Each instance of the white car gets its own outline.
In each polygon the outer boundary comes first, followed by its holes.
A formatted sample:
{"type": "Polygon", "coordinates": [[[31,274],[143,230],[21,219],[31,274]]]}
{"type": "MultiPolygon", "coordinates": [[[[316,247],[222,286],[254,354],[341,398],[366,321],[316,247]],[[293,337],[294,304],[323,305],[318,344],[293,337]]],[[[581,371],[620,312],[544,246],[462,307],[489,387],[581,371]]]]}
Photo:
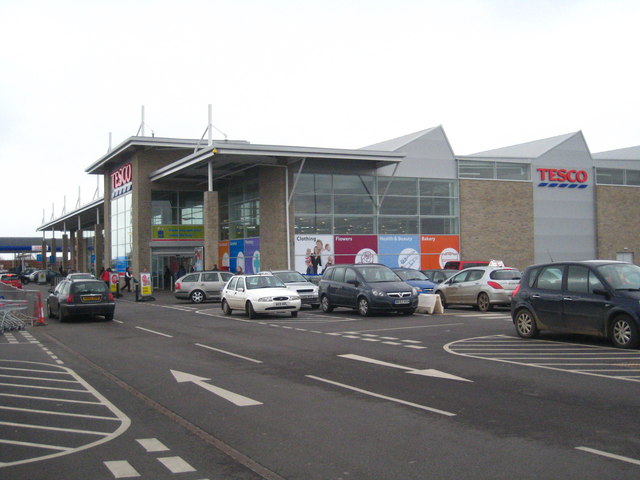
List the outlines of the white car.
{"type": "Polygon", "coordinates": [[[224,314],[229,315],[235,310],[244,310],[249,318],[255,318],[256,314],[263,313],[281,313],[290,312],[292,317],[297,317],[301,304],[300,296],[286,286],[277,276],[260,274],[261,275],[236,275],[229,280],[221,292],[221,304],[224,314]]]}

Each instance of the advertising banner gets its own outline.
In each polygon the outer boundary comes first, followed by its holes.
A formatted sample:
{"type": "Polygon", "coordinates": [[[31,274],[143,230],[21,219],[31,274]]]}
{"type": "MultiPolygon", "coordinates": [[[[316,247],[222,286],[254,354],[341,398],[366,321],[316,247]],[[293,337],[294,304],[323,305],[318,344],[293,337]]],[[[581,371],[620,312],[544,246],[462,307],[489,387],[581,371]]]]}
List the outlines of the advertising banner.
{"type": "Polygon", "coordinates": [[[152,225],[152,241],[185,241],[204,240],[204,225],[152,225]]]}
{"type": "Polygon", "coordinates": [[[347,264],[354,263],[359,264],[378,263],[378,237],[375,235],[337,235],[334,237],[335,247],[335,264],[347,264]]]}
{"type": "Polygon", "coordinates": [[[143,297],[152,295],[152,278],[150,272],[140,272],[141,295],[143,297]]]}
{"type": "Polygon", "coordinates": [[[250,238],[244,240],[244,245],[245,269],[245,273],[260,273],[260,238],[250,238]]]}
{"type": "Polygon", "coordinates": [[[194,250],[194,270],[200,272],[198,271],[203,271],[204,253],[204,248],[202,247],[195,247],[194,250]]]}
{"type": "Polygon", "coordinates": [[[219,265],[221,269],[225,271],[229,271],[230,264],[229,245],[229,240],[220,241],[218,245],[218,251],[219,265]]]}
{"type": "Polygon", "coordinates": [[[245,242],[242,238],[241,240],[229,240],[229,271],[233,273],[244,273],[246,270],[245,265],[244,248],[245,250],[244,243],[245,242]]]}
{"type": "Polygon", "coordinates": [[[378,262],[393,268],[403,268],[420,269],[420,239],[419,235],[380,235],[378,238],[378,247],[379,251],[378,262]]]}
{"type": "Polygon", "coordinates": [[[295,270],[303,274],[321,274],[326,267],[335,264],[334,249],[334,235],[296,235],[295,240],[295,270]]]}
{"type": "Polygon", "coordinates": [[[112,272],[110,275],[110,291],[115,294],[118,290],[119,280],[119,274],[116,272],[112,272]]]}
{"type": "Polygon", "coordinates": [[[447,261],[460,260],[460,240],[458,235],[421,235],[420,240],[421,262],[421,269],[442,269],[447,261]]]}

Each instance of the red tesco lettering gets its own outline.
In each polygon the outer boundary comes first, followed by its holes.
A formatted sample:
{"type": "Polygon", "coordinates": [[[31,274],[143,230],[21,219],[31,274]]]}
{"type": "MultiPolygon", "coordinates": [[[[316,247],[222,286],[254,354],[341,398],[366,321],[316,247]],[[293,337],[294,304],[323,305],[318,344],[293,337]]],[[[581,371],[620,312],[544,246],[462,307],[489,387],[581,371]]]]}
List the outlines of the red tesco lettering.
{"type": "Polygon", "coordinates": [[[563,169],[541,168],[537,168],[537,171],[540,172],[541,181],[561,182],[580,183],[585,183],[588,179],[588,173],[584,170],[569,170],[563,169]]]}
{"type": "Polygon", "coordinates": [[[132,168],[130,163],[123,166],[111,174],[112,182],[112,188],[116,189],[132,181],[132,168]]]}

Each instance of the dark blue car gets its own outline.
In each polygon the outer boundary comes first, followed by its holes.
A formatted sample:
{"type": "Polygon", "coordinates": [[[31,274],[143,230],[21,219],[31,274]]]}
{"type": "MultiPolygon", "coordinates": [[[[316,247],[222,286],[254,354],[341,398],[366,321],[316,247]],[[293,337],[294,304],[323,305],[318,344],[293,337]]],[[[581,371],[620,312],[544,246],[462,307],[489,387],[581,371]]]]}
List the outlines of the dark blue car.
{"type": "Polygon", "coordinates": [[[616,347],[629,349],[638,347],[640,343],[640,267],[631,263],[599,260],[575,262],[557,262],[532,266],[525,269],[518,287],[514,292],[511,307],[511,315],[518,335],[524,338],[534,338],[543,330],[567,333],[594,335],[608,338],[616,347]]]}

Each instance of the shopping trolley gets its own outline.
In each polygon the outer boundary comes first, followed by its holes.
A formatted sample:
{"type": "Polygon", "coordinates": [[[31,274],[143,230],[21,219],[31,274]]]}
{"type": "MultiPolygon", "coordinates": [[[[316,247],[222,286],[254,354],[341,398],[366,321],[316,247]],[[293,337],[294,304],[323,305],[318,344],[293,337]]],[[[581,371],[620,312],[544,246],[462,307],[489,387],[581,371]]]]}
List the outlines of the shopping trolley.
{"type": "Polygon", "coordinates": [[[22,330],[26,329],[25,316],[21,313],[27,309],[27,300],[10,300],[2,299],[0,302],[0,335],[7,331],[22,330]]]}

